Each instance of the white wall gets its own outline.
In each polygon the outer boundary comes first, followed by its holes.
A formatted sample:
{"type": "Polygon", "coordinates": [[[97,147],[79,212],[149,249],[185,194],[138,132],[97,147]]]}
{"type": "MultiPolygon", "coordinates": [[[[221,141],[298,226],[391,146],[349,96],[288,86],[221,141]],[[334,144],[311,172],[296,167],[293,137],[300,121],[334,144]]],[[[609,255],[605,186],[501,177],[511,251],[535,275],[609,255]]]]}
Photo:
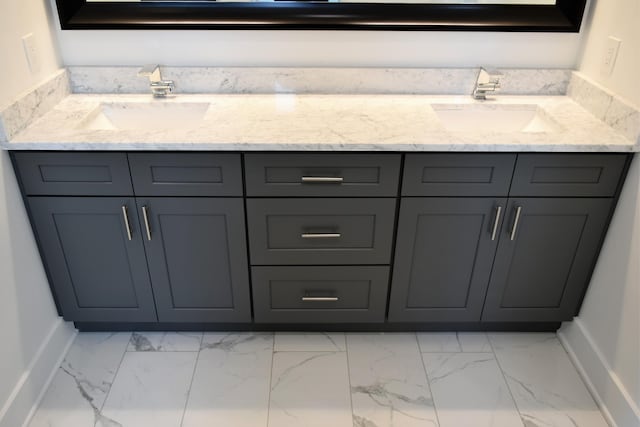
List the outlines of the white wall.
{"type": "Polygon", "coordinates": [[[138,65],[149,63],[178,66],[342,66],[437,67],[473,67],[482,65],[518,68],[574,68],[581,40],[579,34],[436,32],[305,31],[59,31],[58,36],[64,65],[138,65]]]}
{"type": "Polygon", "coordinates": [[[579,70],[587,75],[592,79],[640,107],[640,2],[636,0],[593,0],[591,13],[588,15],[586,25],[588,29],[582,51],[582,57],[579,62],[579,70]],[[613,73],[609,75],[601,72],[606,40],[609,35],[619,38],[622,42],[613,73]]]}
{"type": "Polygon", "coordinates": [[[57,44],[54,38],[55,26],[49,23],[50,3],[45,0],[24,0],[18,1],[0,0],[0,56],[1,60],[0,75],[2,83],[0,87],[0,107],[10,102],[13,98],[33,85],[49,77],[52,72],[59,68],[59,58],[57,44]],[[24,51],[21,38],[28,33],[33,33],[39,61],[39,72],[31,73],[24,51]]]}
{"type": "MultiPolygon", "coordinates": [[[[619,427],[640,426],[640,158],[636,157],[630,170],[580,314],[574,321],[563,326],[561,336],[583,369],[605,409],[619,427]]],[[[619,0],[615,1],[597,0],[592,14],[579,69],[589,77],[640,107],[640,25],[640,2],[636,0],[619,0]],[[608,76],[601,73],[601,62],[606,39],[611,34],[623,40],[613,74],[608,76]]]]}
{"type": "MultiPolygon", "coordinates": [[[[12,168],[6,151],[0,151],[0,326],[0,421],[0,426],[15,427],[20,425],[40,393],[72,333],[71,328],[61,322],[57,315],[12,168]]],[[[58,60],[51,35],[45,2],[38,0],[2,1],[0,3],[0,82],[0,105],[6,105],[19,94],[45,78],[58,69],[58,60]],[[32,74],[22,50],[21,36],[32,31],[37,44],[40,71],[32,74]]]]}

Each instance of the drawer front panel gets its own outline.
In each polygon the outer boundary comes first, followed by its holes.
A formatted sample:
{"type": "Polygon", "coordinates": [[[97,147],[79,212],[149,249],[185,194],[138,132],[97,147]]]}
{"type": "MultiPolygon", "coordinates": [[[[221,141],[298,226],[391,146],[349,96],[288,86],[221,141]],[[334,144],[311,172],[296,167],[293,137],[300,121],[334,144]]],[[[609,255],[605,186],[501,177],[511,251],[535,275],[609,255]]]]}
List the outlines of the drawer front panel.
{"type": "Polygon", "coordinates": [[[384,321],[388,282],[389,268],[381,266],[331,267],[252,267],[252,273],[255,320],[260,323],[278,322],[293,323],[380,322],[384,321]]]}
{"type": "Polygon", "coordinates": [[[143,196],[242,196],[242,183],[241,160],[240,154],[194,153],[132,153],[128,155],[131,168],[131,174],[136,195],[143,196]]]}
{"type": "Polygon", "coordinates": [[[335,154],[314,153],[310,154],[288,154],[273,153],[269,154],[245,154],[247,195],[254,196],[358,197],[392,197],[397,195],[400,165],[400,155],[395,154],[367,155],[347,153],[335,154]]]}
{"type": "Polygon", "coordinates": [[[508,194],[516,157],[514,154],[505,154],[430,153],[426,154],[407,154],[405,160],[402,195],[408,196],[504,196],[508,194]]]}
{"type": "Polygon", "coordinates": [[[32,152],[20,152],[13,154],[26,195],[132,195],[133,193],[126,154],[120,153],[32,152]]]}
{"type": "Polygon", "coordinates": [[[626,154],[521,154],[518,158],[510,195],[520,197],[526,196],[569,197],[612,197],[615,193],[627,158],[626,154]]]}
{"type": "Polygon", "coordinates": [[[396,200],[392,199],[366,199],[356,200],[332,199],[248,199],[247,205],[251,260],[253,265],[320,264],[390,264],[396,200]]]}

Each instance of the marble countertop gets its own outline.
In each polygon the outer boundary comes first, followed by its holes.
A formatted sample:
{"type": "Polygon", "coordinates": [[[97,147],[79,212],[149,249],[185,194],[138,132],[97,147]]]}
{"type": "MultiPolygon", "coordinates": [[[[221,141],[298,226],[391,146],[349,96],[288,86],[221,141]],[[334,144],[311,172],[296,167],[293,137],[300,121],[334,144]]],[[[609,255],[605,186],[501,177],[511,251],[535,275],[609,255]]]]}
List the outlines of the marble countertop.
{"type": "Polygon", "coordinates": [[[7,142],[1,142],[2,148],[16,150],[255,150],[372,151],[531,151],[554,152],[637,152],[637,145],[588,112],[568,96],[496,96],[495,101],[473,101],[470,96],[452,96],[361,94],[322,95],[308,94],[247,94],[179,95],[165,99],[152,99],[150,95],[72,94],[67,96],[7,142]],[[549,132],[451,131],[445,128],[431,106],[449,104],[485,108],[517,109],[524,105],[536,104],[541,114],[554,122],[554,130],[549,132]],[[203,120],[191,125],[183,125],[177,120],[175,126],[163,124],[161,129],[110,129],[106,126],[86,128],[86,124],[95,117],[101,103],[150,104],[208,104],[203,120]]]}

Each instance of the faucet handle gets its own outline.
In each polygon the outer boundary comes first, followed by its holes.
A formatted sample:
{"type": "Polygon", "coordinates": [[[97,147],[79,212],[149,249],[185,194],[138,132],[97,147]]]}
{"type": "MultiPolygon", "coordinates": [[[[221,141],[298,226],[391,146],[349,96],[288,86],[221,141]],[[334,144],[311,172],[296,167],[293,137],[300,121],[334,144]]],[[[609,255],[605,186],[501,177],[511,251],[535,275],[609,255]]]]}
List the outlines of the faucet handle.
{"type": "Polygon", "coordinates": [[[495,76],[500,77],[504,75],[504,73],[500,71],[500,70],[496,68],[485,67],[481,67],[480,66],[481,70],[483,70],[488,74],[492,76],[495,76]]]}
{"type": "Polygon", "coordinates": [[[142,76],[146,77],[150,76],[159,70],[159,65],[155,64],[147,64],[142,67],[138,72],[138,76],[142,76]]]}
{"type": "Polygon", "coordinates": [[[480,67],[480,70],[477,79],[477,83],[482,84],[488,84],[486,83],[494,84],[499,86],[501,77],[503,76],[503,73],[497,69],[491,68],[480,67]]]}

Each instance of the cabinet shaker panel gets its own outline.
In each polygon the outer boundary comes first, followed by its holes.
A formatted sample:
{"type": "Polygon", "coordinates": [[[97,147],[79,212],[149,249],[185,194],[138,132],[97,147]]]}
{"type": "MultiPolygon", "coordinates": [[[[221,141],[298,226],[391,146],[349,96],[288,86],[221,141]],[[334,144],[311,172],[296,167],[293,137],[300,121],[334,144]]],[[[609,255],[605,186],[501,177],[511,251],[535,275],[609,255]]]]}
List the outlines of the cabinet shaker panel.
{"type": "Polygon", "coordinates": [[[245,157],[247,196],[292,197],[396,197],[398,188],[401,154],[321,153],[270,153],[262,154],[247,153],[245,157]]]}
{"type": "Polygon", "coordinates": [[[44,261],[66,320],[97,322],[109,321],[122,322],[156,322],[156,316],[140,229],[137,225],[135,202],[132,198],[102,198],[30,197],[28,200],[44,261]]]}
{"type": "Polygon", "coordinates": [[[267,267],[252,267],[252,272],[255,320],[260,323],[278,322],[289,323],[380,322],[384,322],[388,284],[389,266],[269,266],[267,267]]]}
{"type": "Polygon", "coordinates": [[[295,199],[247,199],[248,221],[248,229],[251,251],[251,260],[254,265],[319,264],[389,264],[391,256],[396,200],[388,198],[346,199],[299,198],[295,199]]]}
{"type": "Polygon", "coordinates": [[[461,198],[414,198],[402,200],[400,214],[388,320],[392,322],[428,322],[479,321],[502,222],[506,199],[461,198]]]}
{"type": "Polygon", "coordinates": [[[612,201],[611,199],[532,199],[510,199],[492,273],[482,317],[482,321],[529,321],[546,322],[570,320],[575,314],[588,283],[602,239],[612,201]]]}
{"type": "Polygon", "coordinates": [[[26,195],[50,195],[73,196],[77,195],[98,196],[128,196],[133,194],[126,154],[114,152],[105,153],[101,152],[16,152],[14,156],[20,178],[26,195]]]}
{"type": "Polygon", "coordinates": [[[242,186],[241,156],[237,153],[128,153],[133,183],[136,196],[243,196],[242,186]]]}
{"type": "Polygon", "coordinates": [[[406,155],[404,168],[402,192],[402,196],[438,196],[453,197],[458,196],[481,197],[485,196],[494,197],[503,197],[508,195],[516,156],[515,154],[471,153],[411,153],[406,155]]]}
{"type": "Polygon", "coordinates": [[[510,194],[513,197],[613,197],[616,190],[627,159],[627,154],[583,154],[565,153],[543,154],[519,154],[510,194]]]}
{"type": "Polygon", "coordinates": [[[243,203],[241,199],[221,198],[137,198],[138,211],[156,303],[159,321],[164,322],[247,322],[251,321],[247,254],[243,203]]]}

